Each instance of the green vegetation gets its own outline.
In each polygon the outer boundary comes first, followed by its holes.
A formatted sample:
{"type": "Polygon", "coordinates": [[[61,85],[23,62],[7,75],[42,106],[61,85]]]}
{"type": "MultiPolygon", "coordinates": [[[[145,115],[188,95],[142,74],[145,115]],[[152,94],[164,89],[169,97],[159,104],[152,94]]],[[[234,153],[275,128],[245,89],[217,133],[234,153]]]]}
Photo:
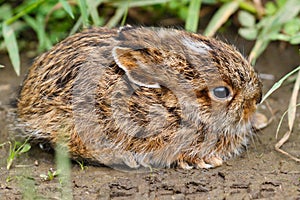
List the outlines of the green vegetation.
{"type": "Polygon", "coordinates": [[[40,174],[40,178],[42,178],[42,180],[47,181],[51,181],[60,174],[57,170],[49,169],[47,173],[48,174],[40,174]]]}
{"type": "Polygon", "coordinates": [[[274,84],[270,90],[265,94],[261,102],[261,103],[265,101],[270,95],[282,85],[284,81],[296,72],[300,70],[300,66],[298,66],[298,67],[287,74],[274,84]]]}
{"type": "Polygon", "coordinates": [[[255,21],[254,16],[246,12],[239,12],[239,20],[243,27],[239,29],[239,34],[243,37],[250,40],[256,40],[255,44],[249,56],[249,60],[255,61],[258,57],[265,49],[268,45],[270,41],[275,41],[277,40],[289,42],[291,44],[300,44],[300,19],[299,15],[300,9],[300,4],[298,0],[278,0],[276,4],[272,2],[268,2],[265,6],[265,15],[255,25],[255,21]]]}
{"type": "Polygon", "coordinates": [[[17,156],[19,156],[24,153],[28,152],[30,150],[31,146],[28,142],[28,140],[26,140],[26,141],[22,143],[17,141],[16,140],[12,146],[12,143],[10,142],[8,142],[9,146],[10,144],[9,155],[7,159],[7,169],[11,169],[10,168],[14,160],[17,156]]]}
{"type": "MultiPolygon", "coordinates": [[[[55,153],[55,157],[57,169],[60,184],[61,196],[62,199],[72,199],[72,195],[71,168],[71,163],[69,158],[69,154],[68,143],[65,139],[61,138],[59,138],[57,145],[56,143],[55,153]]],[[[63,133],[66,131],[62,129],[63,133]]]]}
{"type": "MultiPolygon", "coordinates": [[[[20,59],[19,52],[28,47],[27,43],[38,40],[38,47],[34,50],[41,52],[51,48],[51,46],[67,36],[76,32],[83,27],[96,26],[102,26],[113,27],[126,24],[128,19],[133,17],[127,14],[130,9],[140,9],[146,12],[154,14],[162,18],[167,13],[182,20],[185,25],[185,30],[196,32],[201,21],[202,12],[212,16],[204,32],[205,35],[212,36],[223,26],[234,21],[234,17],[237,16],[240,27],[238,33],[247,40],[255,40],[255,44],[248,58],[254,63],[268,45],[270,41],[285,41],[293,45],[300,44],[300,16],[299,18],[300,5],[298,0],[282,0],[270,1],[263,5],[246,0],[75,0],[71,1],[63,0],[37,0],[14,1],[14,3],[9,3],[2,0],[0,8],[0,39],[3,38],[4,42],[0,43],[0,49],[7,50],[16,73],[20,75],[20,59]]],[[[134,19],[138,25],[139,19],[134,19]]]]}
{"type": "Polygon", "coordinates": [[[88,168],[89,167],[85,165],[84,161],[80,161],[76,160],[76,162],[80,167],[80,168],[82,171],[88,168]]]}

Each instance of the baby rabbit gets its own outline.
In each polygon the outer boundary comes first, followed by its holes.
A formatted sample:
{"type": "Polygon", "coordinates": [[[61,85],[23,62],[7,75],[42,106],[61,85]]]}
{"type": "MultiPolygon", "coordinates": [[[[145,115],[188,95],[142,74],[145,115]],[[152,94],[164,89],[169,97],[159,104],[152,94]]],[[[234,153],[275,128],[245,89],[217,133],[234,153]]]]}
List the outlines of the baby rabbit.
{"type": "Polygon", "coordinates": [[[126,26],[119,29],[95,28],[88,29],[67,38],[36,59],[23,84],[18,103],[18,116],[24,126],[25,132],[34,139],[43,139],[54,145],[62,139],[67,142],[70,156],[74,159],[82,159],[109,166],[127,166],[131,168],[148,167],[163,167],[178,166],[185,169],[198,168],[209,168],[222,165],[223,161],[241,152],[254,132],[252,123],[256,105],[261,99],[261,83],[255,71],[236,49],[220,41],[180,30],[159,28],[132,27],[126,26]]]}

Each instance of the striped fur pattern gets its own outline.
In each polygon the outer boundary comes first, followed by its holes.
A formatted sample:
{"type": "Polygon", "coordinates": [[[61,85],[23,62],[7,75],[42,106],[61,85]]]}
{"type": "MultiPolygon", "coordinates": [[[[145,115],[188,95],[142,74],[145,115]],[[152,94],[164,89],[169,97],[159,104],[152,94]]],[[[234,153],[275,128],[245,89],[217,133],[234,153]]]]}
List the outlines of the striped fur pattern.
{"type": "Polygon", "coordinates": [[[42,139],[54,145],[63,138],[67,142],[72,159],[83,159],[109,166],[125,165],[131,168],[148,167],[168,167],[176,165],[186,169],[215,167],[221,165],[224,160],[240,153],[246,145],[253,132],[251,120],[261,96],[261,83],[255,71],[235,48],[220,41],[180,30],[171,29],[136,27],[125,26],[119,29],[91,28],[67,38],[36,59],[23,84],[18,104],[18,116],[26,131],[27,135],[35,139],[42,139]],[[229,94],[225,97],[219,98],[214,93],[216,87],[226,88],[229,94]]]}

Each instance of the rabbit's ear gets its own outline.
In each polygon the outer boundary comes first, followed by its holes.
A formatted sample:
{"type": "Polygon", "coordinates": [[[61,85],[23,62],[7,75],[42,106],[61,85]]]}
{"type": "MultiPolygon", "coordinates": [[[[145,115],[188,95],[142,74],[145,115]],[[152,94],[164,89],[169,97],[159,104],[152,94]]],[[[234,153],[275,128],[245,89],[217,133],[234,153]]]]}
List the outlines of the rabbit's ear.
{"type": "Polygon", "coordinates": [[[136,84],[140,86],[151,88],[160,88],[160,86],[156,80],[155,79],[157,76],[155,61],[146,51],[148,50],[144,49],[140,49],[136,50],[128,48],[120,47],[115,47],[112,52],[112,54],[116,63],[120,68],[124,70],[129,80],[136,84]]]}

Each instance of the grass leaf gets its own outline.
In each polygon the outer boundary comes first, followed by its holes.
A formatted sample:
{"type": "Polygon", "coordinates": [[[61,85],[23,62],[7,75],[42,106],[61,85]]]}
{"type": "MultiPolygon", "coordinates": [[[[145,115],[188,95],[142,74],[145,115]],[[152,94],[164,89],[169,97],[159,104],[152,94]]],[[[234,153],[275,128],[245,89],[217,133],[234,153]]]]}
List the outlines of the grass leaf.
{"type": "Polygon", "coordinates": [[[10,18],[7,21],[6,19],[6,24],[9,25],[13,23],[17,20],[25,15],[30,13],[33,9],[37,8],[40,4],[44,3],[45,0],[39,0],[37,1],[33,1],[35,2],[31,4],[26,7],[19,12],[14,16],[10,18]]]}
{"type": "MultiPolygon", "coordinates": [[[[286,114],[287,114],[289,110],[287,109],[282,115],[278,124],[276,131],[276,139],[277,139],[279,131],[280,128],[284,118],[286,114]]],[[[300,106],[300,104],[296,104],[295,107],[296,107],[300,106]]]]}
{"type": "Polygon", "coordinates": [[[196,32],[197,32],[199,19],[199,16],[201,4],[201,0],[191,0],[189,5],[188,14],[186,21],[185,28],[187,31],[196,32]]]}
{"type": "Polygon", "coordinates": [[[59,1],[62,5],[65,11],[69,14],[72,19],[74,19],[74,15],[72,11],[72,9],[69,3],[67,2],[69,1],[63,0],[59,0],[59,1]]]}
{"type": "Polygon", "coordinates": [[[296,81],[294,85],[293,91],[291,96],[289,105],[288,110],[288,120],[289,130],[292,131],[296,115],[296,110],[297,98],[299,90],[300,84],[300,71],[299,69],[296,81]]]}
{"type": "MultiPolygon", "coordinates": [[[[283,144],[288,140],[292,131],[291,129],[290,131],[290,127],[289,129],[283,136],[275,145],[275,150],[289,157],[297,162],[300,162],[300,159],[296,157],[281,149],[280,149],[283,144]]],[[[285,111],[283,115],[282,115],[278,126],[276,132],[276,138],[277,138],[280,126],[281,126],[284,116],[289,112],[290,106],[289,109],[285,111]]],[[[296,107],[300,106],[300,104],[296,104],[292,109],[296,109],[296,107]]],[[[298,78],[300,77],[298,74],[298,78]]],[[[300,75],[300,72],[299,73],[300,75]]]]}
{"type": "Polygon", "coordinates": [[[210,37],[213,36],[216,32],[228,19],[232,14],[236,12],[239,7],[239,2],[237,1],[229,1],[221,6],[217,12],[215,13],[213,17],[210,21],[207,27],[204,32],[204,36],[205,35],[210,37]]]}
{"type": "Polygon", "coordinates": [[[258,32],[257,29],[251,27],[249,28],[240,28],[238,31],[239,35],[240,35],[244,38],[248,40],[255,40],[257,37],[258,32]]]}
{"type": "Polygon", "coordinates": [[[69,31],[69,35],[73,35],[75,33],[79,30],[82,23],[82,17],[81,15],[73,26],[70,32],[69,31]]]}
{"type": "Polygon", "coordinates": [[[71,169],[71,162],[69,158],[69,153],[68,143],[64,136],[67,130],[67,129],[62,128],[61,131],[60,136],[62,136],[57,139],[57,141],[55,149],[55,159],[57,167],[57,170],[50,175],[54,177],[58,175],[60,183],[62,194],[61,192],[62,198],[63,199],[68,200],[72,200],[73,198],[72,194],[71,169]]]}
{"type": "Polygon", "coordinates": [[[300,66],[298,66],[298,67],[287,74],[283,77],[271,87],[271,88],[264,96],[261,102],[261,103],[265,101],[274,91],[278,89],[287,78],[299,70],[300,70],[300,66]]]}
{"type": "Polygon", "coordinates": [[[0,7],[0,14],[1,12],[0,19],[1,21],[6,19],[10,18],[13,14],[12,8],[10,4],[4,3],[6,4],[2,4],[0,7]]]}
{"type": "Polygon", "coordinates": [[[290,38],[290,43],[293,45],[300,44],[300,33],[299,33],[295,35],[290,38]]]}
{"type": "Polygon", "coordinates": [[[300,5],[299,0],[287,0],[283,6],[282,4],[282,6],[276,14],[275,17],[276,17],[275,22],[276,23],[282,24],[286,22],[287,22],[295,17],[299,14],[300,10],[300,5]]]}
{"type": "Polygon", "coordinates": [[[300,18],[292,18],[294,19],[290,20],[285,24],[284,25],[284,29],[283,27],[284,33],[291,35],[294,35],[298,33],[300,30],[300,18]]]}
{"type": "Polygon", "coordinates": [[[81,13],[83,25],[84,27],[88,27],[89,26],[89,22],[88,17],[89,15],[87,11],[88,11],[87,7],[87,3],[86,0],[78,0],[79,6],[81,13]]]}
{"type": "Polygon", "coordinates": [[[89,12],[93,21],[93,24],[97,26],[101,26],[103,24],[103,20],[101,20],[101,18],[99,16],[98,10],[97,10],[99,5],[104,1],[102,0],[87,0],[87,4],[89,12]]]}
{"type": "Polygon", "coordinates": [[[24,153],[28,152],[31,148],[31,145],[27,143],[25,143],[24,146],[23,145],[19,152],[20,153],[24,153]]]}
{"type": "Polygon", "coordinates": [[[39,51],[42,51],[46,49],[50,49],[52,47],[52,43],[51,42],[47,36],[45,30],[45,26],[43,18],[44,17],[40,15],[36,16],[36,19],[34,19],[28,15],[26,15],[25,17],[24,15],[24,19],[29,26],[34,30],[37,35],[39,43],[39,51]]]}
{"type": "MultiPolygon", "coordinates": [[[[148,6],[158,4],[162,4],[173,1],[174,0],[137,0],[131,1],[133,0],[129,1],[121,0],[122,1],[118,1],[112,2],[112,5],[117,7],[121,6],[125,3],[127,4],[128,2],[128,7],[137,7],[148,6]]],[[[110,3],[112,1],[110,0],[106,0],[106,2],[110,3]]]]}
{"type": "Polygon", "coordinates": [[[258,58],[268,45],[271,39],[269,38],[267,39],[257,39],[255,42],[255,44],[250,53],[248,58],[249,62],[253,65],[255,64],[257,58],[258,58]]]}
{"type": "Polygon", "coordinates": [[[112,28],[110,27],[115,27],[121,19],[122,17],[125,13],[127,9],[127,5],[125,4],[123,4],[119,7],[118,7],[113,17],[112,16],[106,25],[107,27],[112,28]]]}
{"type": "Polygon", "coordinates": [[[15,34],[13,29],[4,22],[2,25],[2,31],[4,39],[5,44],[11,61],[14,69],[17,75],[19,76],[20,74],[20,60],[19,51],[15,34]]]}
{"type": "Polygon", "coordinates": [[[253,15],[248,12],[244,11],[240,11],[238,14],[238,18],[241,25],[245,27],[253,27],[255,24],[255,19],[254,15],[253,15]]]}

